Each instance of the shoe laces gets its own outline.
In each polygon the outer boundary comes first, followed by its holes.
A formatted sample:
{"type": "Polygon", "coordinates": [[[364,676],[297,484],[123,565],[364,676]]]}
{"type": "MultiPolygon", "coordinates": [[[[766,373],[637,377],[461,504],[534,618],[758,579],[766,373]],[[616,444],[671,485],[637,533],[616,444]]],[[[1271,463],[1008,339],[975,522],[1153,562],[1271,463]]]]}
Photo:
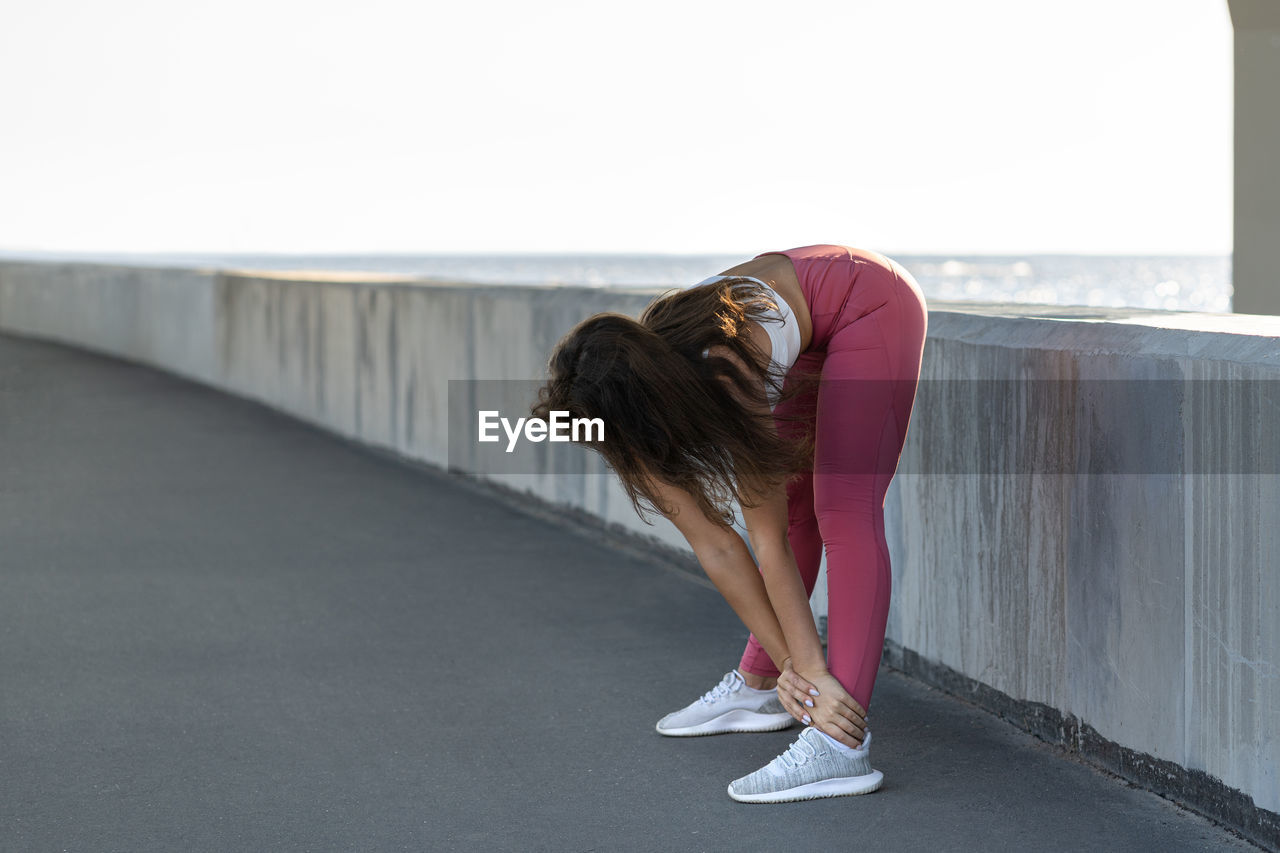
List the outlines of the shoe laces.
{"type": "Polygon", "coordinates": [[[803,737],[800,737],[788,747],[789,748],[773,760],[787,770],[793,770],[801,766],[817,756],[818,750],[803,737]]]}
{"type": "Polygon", "coordinates": [[[722,681],[701,697],[701,701],[708,704],[712,704],[737,691],[740,683],[745,683],[734,669],[726,674],[722,681]]]}

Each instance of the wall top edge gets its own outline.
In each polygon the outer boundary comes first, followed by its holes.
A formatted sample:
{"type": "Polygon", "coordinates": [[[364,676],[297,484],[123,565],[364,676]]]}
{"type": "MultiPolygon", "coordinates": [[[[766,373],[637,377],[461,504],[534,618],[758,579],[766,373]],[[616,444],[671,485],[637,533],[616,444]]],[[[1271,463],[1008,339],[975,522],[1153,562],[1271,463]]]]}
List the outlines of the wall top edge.
{"type": "Polygon", "coordinates": [[[92,261],[20,259],[0,258],[0,270],[7,268],[89,269],[135,273],[154,272],[218,275],[239,279],[274,280],[301,283],[338,283],[376,286],[397,285],[441,289],[493,289],[505,292],[530,291],[579,291],[591,293],[610,293],[628,295],[657,295],[678,286],[674,285],[634,286],[622,285],[530,284],[510,284],[498,282],[475,282],[371,271],[353,271],[314,269],[283,270],[209,266],[177,266],[103,263],[92,261]]]}
{"type": "Polygon", "coordinates": [[[1220,333],[1273,338],[1280,338],[1280,316],[1249,314],[1179,311],[1140,308],[1008,303],[959,302],[929,301],[930,315],[945,313],[997,318],[1034,320],[1062,323],[1122,325],[1171,330],[1220,333]]]}
{"type": "MultiPolygon", "coordinates": [[[[1127,359],[1191,361],[1255,366],[1269,372],[1280,370],[1280,318],[1253,315],[1199,314],[1192,312],[1168,312],[1122,311],[1103,316],[1058,316],[1066,312],[1054,310],[1041,313],[1025,310],[1031,306],[972,306],[934,303],[930,305],[928,336],[930,341],[1035,352],[1052,352],[1092,357],[1122,357],[1127,359]]],[[[1065,306],[1043,306],[1052,310],[1065,306]]]]}
{"type": "Polygon", "coordinates": [[[218,268],[183,265],[179,266],[161,265],[135,265],[109,264],[79,261],[19,259],[0,258],[0,271],[7,269],[30,269],[34,268],[55,270],[68,269],[110,271],[130,273],[162,272],[172,274],[195,275],[214,275],[222,271],[218,268]]]}

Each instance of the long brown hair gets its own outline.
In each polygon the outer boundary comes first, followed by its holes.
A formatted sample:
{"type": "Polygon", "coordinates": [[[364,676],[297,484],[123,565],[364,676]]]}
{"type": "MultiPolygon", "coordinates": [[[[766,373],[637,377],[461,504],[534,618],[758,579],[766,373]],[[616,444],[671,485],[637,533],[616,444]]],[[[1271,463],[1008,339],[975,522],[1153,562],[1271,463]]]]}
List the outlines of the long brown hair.
{"type": "Polygon", "coordinates": [[[702,355],[706,347],[726,346],[777,394],[777,406],[797,395],[811,393],[819,376],[792,370],[792,387],[785,387],[777,368],[750,338],[747,322],[777,322],[775,300],[754,280],[734,277],[662,294],[636,319],[611,311],[587,318],[561,339],[549,359],[549,380],[540,390],[530,416],[545,421],[553,410],[567,411],[571,417],[602,418],[605,438],[586,445],[601,453],[608,467],[619,477],[637,514],[647,525],[646,508],[668,515],[674,508],[661,506],[651,478],[683,488],[693,495],[704,515],[715,524],[733,525],[735,518],[729,500],[752,508],[757,496],[813,465],[812,417],[768,413],[767,403],[731,358],[702,355]],[[741,398],[756,399],[758,408],[748,407],[741,398]]]}

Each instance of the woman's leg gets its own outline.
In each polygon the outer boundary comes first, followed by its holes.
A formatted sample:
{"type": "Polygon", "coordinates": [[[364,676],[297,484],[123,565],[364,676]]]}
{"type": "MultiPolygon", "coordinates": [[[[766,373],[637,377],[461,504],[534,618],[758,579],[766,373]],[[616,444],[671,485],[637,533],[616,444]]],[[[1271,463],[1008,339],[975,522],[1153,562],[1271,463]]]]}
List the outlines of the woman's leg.
{"type": "Polygon", "coordinates": [[[830,340],[817,407],[814,489],[815,513],[827,553],[828,610],[828,669],[858,703],[868,710],[882,652],[891,592],[891,565],[884,530],[884,499],[902,450],[919,377],[927,320],[923,298],[911,277],[896,267],[873,283],[860,276],[859,285],[885,288],[885,303],[839,330],[830,340]]]}
{"type": "MultiPolygon", "coordinates": [[[[820,567],[823,547],[814,506],[813,475],[811,471],[792,480],[787,487],[789,524],[788,539],[807,593],[812,593],[820,567]]],[[[748,640],[738,668],[748,678],[748,687],[770,687],[780,672],[752,634],[748,640]]],[[[812,389],[779,404],[774,413],[804,417],[804,421],[774,421],[780,436],[800,436],[807,425],[812,425],[817,405],[817,389],[812,389]]],[[[816,351],[800,354],[792,370],[821,373],[826,352],[816,351]]]]}

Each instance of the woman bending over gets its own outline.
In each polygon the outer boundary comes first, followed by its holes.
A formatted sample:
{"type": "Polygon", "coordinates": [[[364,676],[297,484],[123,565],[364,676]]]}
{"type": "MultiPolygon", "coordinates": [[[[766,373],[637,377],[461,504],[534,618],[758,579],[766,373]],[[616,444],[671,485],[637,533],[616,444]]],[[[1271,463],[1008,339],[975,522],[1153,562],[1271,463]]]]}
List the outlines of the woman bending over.
{"type": "Polygon", "coordinates": [[[689,288],[663,294],[637,320],[612,312],[584,320],[560,342],[550,360],[550,376],[532,413],[543,419],[553,410],[604,420],[606,440],[590,444],[619,478],[639,516],[653,509],[674,523],[691,546],[702,568],[751,632],[739,662],[708,693],[658,721],[657,731],[668,737],[768,731],[804,724],[798,739],[769,764],[729,784],[729,797],[742,802],[776,802],[865,793],[879,789],[883,775],[870,766],[867,715],[882,650],[890,599],[891,569],[883,522],[884,495],[898,465],[919,378],[927,323],[926,305],[918,284],[900,264],[877,253],[839,245],[815,245],[759,255],[689,288]],[[825,657],[809,604],[825,547],[828,585],[828,642],[825,657]],[[741,510],[751,550],[734,529],[733,501],[741,510]]]}

